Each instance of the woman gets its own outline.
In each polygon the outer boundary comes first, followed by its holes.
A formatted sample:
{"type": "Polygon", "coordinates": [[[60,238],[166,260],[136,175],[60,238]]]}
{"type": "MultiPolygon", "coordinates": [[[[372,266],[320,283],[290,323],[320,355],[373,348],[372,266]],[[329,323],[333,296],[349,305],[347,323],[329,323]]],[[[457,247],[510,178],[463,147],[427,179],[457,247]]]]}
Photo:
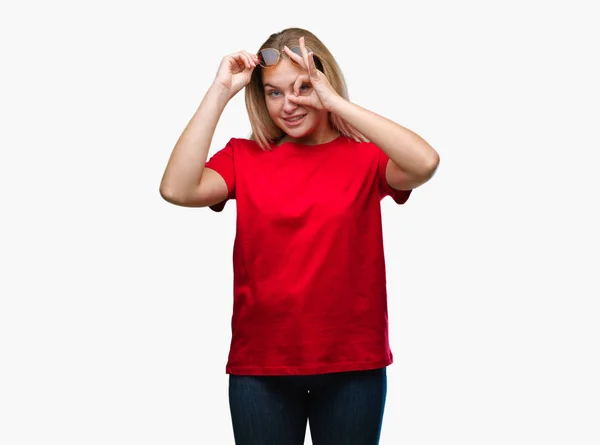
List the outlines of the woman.
{"type": "Polygon", "coordinates": [[[435,150],[417,134],[349,101],[343,76],[333,56],[321,41],[307,30],[291,28],[270,36],[256,55],[241,51],[224,57],[213,83],[173,149],[159,189],[164,199],[179,206],[208,207],[220,213],[228,199],[236,199],[237,223],[234,250],[234,301],[231,345],[226,371],[229,375],[229,399],[235,439],[238,445],[303,444],[308,420],[314,445],[344,444],[373,445],[379,441],[386,394],[386,367],[394,361],[389,347],[386,284],[380,201],[389,195],[399,204],[405,203],[413,189],[431,179],[440,159],[435,150]],[[248,112],[253,132],[249,139],[233,138],[206,162],[215,127],[228,101],[244,87],[248,112]]]}

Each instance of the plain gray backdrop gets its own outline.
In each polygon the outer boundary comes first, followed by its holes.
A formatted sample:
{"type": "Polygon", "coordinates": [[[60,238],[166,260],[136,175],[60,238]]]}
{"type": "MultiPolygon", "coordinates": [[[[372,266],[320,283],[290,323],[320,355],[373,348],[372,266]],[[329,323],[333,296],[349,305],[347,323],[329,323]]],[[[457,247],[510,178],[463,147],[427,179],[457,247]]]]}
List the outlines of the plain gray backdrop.
{"type": "MultiPolygon", "coordinates": [[[[391,345],[396,362],[388,368],[389,386],[381,445],[534,445],[597,445],[600,441],[599,284],[598,192],[599,110],[598,25],[590,2],[505,1],[501,2],[270,2],[7,2],[0,9],[2,47],[0,188],[2,195],[0,306],[0,444],[9,445],[233,444],[228,405],[225,366],[229,346],[232,303],[232,249],[235,232],[235,202],[230,202],[222,213],[176,207],[162,200],[157,189],[171,150],[213,79],[223,55],[240,50],[255,51],[270,34],[291,26],[306,27],[324,41],[342,66],[352,101],[416,131],[442,155],[438,173],[401,207],[388,198],[382,201],[388,280],[391,345]]],[[[211,156],[232,137],[247,137],[250,129],[241,92],[226,108],[212,141],[211,156]]]]}

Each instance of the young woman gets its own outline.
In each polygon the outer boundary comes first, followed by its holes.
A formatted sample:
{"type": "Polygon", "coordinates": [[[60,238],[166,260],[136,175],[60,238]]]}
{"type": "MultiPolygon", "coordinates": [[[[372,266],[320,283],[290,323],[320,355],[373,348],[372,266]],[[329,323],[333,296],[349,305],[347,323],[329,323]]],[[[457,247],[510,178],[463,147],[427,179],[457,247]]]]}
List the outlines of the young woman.
{"type": "Polygon", "coordinates": [[[224,57],[213,83],[173,149],[159,189],[164,199],[179,206],[208,207],[219,213],[229,199],[236,199],[237,221],[233,260],[234,274],[234,301],[231,345],[226,371],[229,375],[229,399],[235,440],[237,445],[303,445],[308,420],[314,445],[375,445],[379,440],[387,389],[386,368],[394,360],[389,346],[386,283],[380,201],[390,195],[398,205],[406,202],[412,190],[430,180],[440,160],[435,150],[416,133],[349,101],[342,73],[331,53],[317,37],[305,29],[293,28],[271,35],[256,54],[241,51],[224,57]],[[249,139],[233,138],[206,162],[216,124],[229,100],[244,87],[252,134],[249,139]]]}

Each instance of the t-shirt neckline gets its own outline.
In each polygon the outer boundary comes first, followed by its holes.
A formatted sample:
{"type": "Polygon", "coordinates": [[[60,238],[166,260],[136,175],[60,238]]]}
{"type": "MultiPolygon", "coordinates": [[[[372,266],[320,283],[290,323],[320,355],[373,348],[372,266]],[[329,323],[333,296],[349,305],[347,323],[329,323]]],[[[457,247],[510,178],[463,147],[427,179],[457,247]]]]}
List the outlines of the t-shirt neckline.
{"type": "Polygon", "coordinates": [[[326,147],[333,144],[340,142],[345,137],[342,133],[335,138],[329,141],[318,144],[310,145],[304,144],[297,142],[291,141],[285,142],[279,145],[276,145],[275,148],[279,148],[283,147],[287,145],[298,148],[299,147],[303,149],[314,149],[326,147]]]}

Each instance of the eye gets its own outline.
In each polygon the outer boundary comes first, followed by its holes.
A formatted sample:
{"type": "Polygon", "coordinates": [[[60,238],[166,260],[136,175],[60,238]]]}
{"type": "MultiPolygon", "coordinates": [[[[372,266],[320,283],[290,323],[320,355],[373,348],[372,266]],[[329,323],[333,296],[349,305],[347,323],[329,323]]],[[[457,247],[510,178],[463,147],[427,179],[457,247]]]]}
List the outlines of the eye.
{"type": "Polygon", "coordinates": [[[278,97],[280,93],[278,93],[280,92],[276,90],[272,90],[268,92],[267,95],[271,97],[278,97]]]}
{"type": "Polygon", "coordinates": [[[309,84],[304,84],[300,87],[300,91],[303,92],[308,91],[311,87],[311,85],[309,84]]]}

